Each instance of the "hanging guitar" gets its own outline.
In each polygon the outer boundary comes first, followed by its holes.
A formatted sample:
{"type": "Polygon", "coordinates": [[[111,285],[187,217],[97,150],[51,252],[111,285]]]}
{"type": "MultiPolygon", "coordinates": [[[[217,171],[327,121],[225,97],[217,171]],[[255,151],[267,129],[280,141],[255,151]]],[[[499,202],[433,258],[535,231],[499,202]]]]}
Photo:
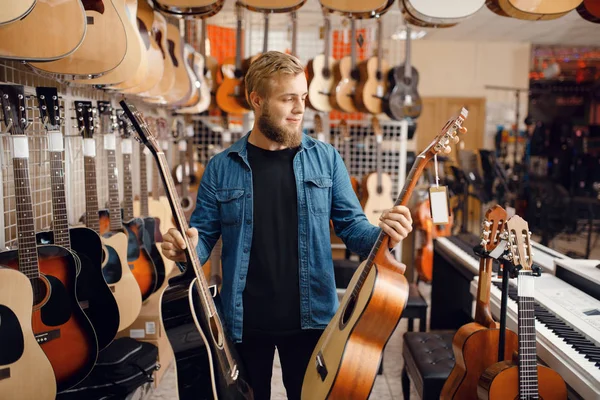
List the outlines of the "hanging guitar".
{"type": "MultiPolygon", "coordinates": [[[[185,235],[187,265],[183,274],[170,280],[162,300],[162,317],[166,331],[175,354],[178,380],[177,384],[179,399],[253,399],[253,393],[245,378],[245,374],[234,347],[228,340],[220,315],[220,298],[216,289],[211,292],[202,269],[196,249],[185,235]]],[[[168,168],[166,157],[160,146],[134,106],[121,100],[120,104],[129,118],[143,143],[147,146],[157,162],[160,174],[166,189],[179,232],[186,232],[189,227],[178,198],[173,180],[168,168]]]]}
{"type": "MultiPolygon", "coordinates": [[[[306,400],[339,399],[347,400],[368,398],[380,365],[383,349],[396,328],[405,307],[408,296],[409,286],[404,274],[406,266],[398,262],[391,254],[389,248],[389,237],[381,231],[366,261],[361,264],[354,274],[341,301],[340,306],[320,338],[310,358],[304,377],[301,399],[306,400]]],[[[417,158],[407,177],[405,185],[394,205],[406,205],[427,162],[440,152],[451,152],[450,142],[459,142],[458,131],[466,132],[462,125],[467,116],[467,110],[463,108],[458,116],[449,120],[435,139],[417,158]]]]}
{"type": "Polygon", "coordinates": [[[330,45],[331,31],[331,24],[329,15],[326,9],[323,9],[325,25],[324,34],[324,38],[325,44],[324,53],[316,56],[308,62],[307,66],[308,78],[308,93],[306,103],[308,107],[320,112],[330,112],[332,108],[328,98],[334,89],[334,85],[332,69],[336,62],[331,55],[330,45]]]}

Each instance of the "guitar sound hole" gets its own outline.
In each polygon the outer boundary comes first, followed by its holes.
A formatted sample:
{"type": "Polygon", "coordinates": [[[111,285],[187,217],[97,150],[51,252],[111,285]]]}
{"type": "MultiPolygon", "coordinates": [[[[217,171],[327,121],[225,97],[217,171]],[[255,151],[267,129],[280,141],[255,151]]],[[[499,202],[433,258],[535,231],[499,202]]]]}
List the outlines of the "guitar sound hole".
{"type": "Polygon", "coordinates": [[[377,71],[376,74],[376,79],[377,81],[381,81],[383,77],[381,71],[377,71]]]}
{"type": "Polygon", "coordinates": [[[410,86],[412,83],[412,78],[406,77],[404,77],[403,80],[404,84],[410,86]]]}
{"type": "Polygon", "coordinates": [[[49,296],[49,286],[47,280],[41,276],[32,280],[31,279],[31,283],[33,291],[33,303],[34,307],[39,307],[43,305],[46,301],[49,296]]]}
{"type": "Polygon", "coordinates": [[[326,68],[323,68],[322,73],[323,77],[327,79],[330,77],[330,70],[326,68]]]}
{"type": "Polygon", "coordinates": [[[186,197],[187,198],[182,198],[181,201],[182,208],[186,209],[190,207],[191,203],[190,199],[186,197]]]}
{"type": "Polygon", "coordinates": [[[355,69],[353,70],[352,70],[350,75],[352,79],[356,81],[360,80],[360,74],[359,70],[355,69]]]}
{"type": "Polygon", "coordinates": [[[352,316],[355,309],[356,303],[356,296],[351,296],[344,310],[340,323],[340,329],[343,329],[346,325],[352,316]]]}

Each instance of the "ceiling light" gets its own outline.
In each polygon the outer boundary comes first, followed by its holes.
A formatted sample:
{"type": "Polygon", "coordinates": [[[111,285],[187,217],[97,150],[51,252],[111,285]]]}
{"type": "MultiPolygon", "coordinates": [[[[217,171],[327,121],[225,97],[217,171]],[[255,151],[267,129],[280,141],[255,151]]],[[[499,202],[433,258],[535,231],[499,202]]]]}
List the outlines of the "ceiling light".
{"type": "MultiPolygon", "coordinates": [[[[391,35],[391,39],[396,40],[406,40],[407,35],[405,29],[399,29],[391,35]]],[[[423,38],[427,33],[426,31],[422,30],[411,30],[411,40],[417,40],[423,38]]]]}

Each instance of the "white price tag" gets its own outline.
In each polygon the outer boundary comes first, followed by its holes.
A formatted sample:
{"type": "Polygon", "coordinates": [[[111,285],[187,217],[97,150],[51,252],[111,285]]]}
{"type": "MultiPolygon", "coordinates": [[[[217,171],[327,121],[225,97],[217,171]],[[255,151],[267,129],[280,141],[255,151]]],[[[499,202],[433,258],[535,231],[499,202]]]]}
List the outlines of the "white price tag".
{"type": "Polygon", "coordinates": [[[111,133],[112,134],[105,134],[104,137],[104,149],[107,150],[116,150],[116,139],[115,135],[111,133]]]}
{"type": "Polygon", "coordinates": [[[222,141],[225,143],[230,143],[231,141],[231,136],[232,138],[231,132],[227,131],[224,131],[222,134],[222,141]]]}
{"type": "Polygon", "coordinates": [[[187,151],[187,141],[185,140],[180,140],[178,143],[178,148],[180,152],[184,152],[187,151]]]}
{"type": "Polygon", "coordinates": [[[85,138],[84,140],[83,138],[83,152],[84,156],[91,157],[95,157],[96,155],[96,141],[93,139],[89,138],[85,138]]]}
{"type": "Polygon", "coordinates": [[[167,151],[169,147],[169,142],[165,140],[161,141],[161,147],[163,151],[167,151]]]}
{"type": "Polygon", "coordinates": [[[444,185],[439,187],[429,187],[430,204],[433,224],[437,225],[445,224],[449,223],[449,214],[448,200],[447,189],[444,185]]]}
{"type": "Polygon", "coordinates": [[[63,134],[59,131],[48,132],[48,150],[51,151],[57,152],[62,151],[64,151],[63,134]]]}
{"type": "Polygon", "coordinates": [[[129,334],[130,334],[130,338],[138,339],[142,339],[145,337],[145,333],[144,329],[130,329],[129,334]]]}
{"type": "Polygon", "coordinates": [[[13,158],[29,158],[28,138],[25,136],[12,136],[13,142],[13,158]]]}
{"type": "Polygon", "coordinates": [[[384,94],[383,87],[382,85],[378,85],[376,91],[376,96],[379,98],[383,97],[384,94]]]}
{"type": "Polygon", "coordinates": [[[383,135],[376,135],[376,142],[379,144],[381,144],[383,140],[383,135]]]}
{"type": "Polygon", "coordinates": [[[325,134],[323,133],[318,133],[317,135],[317,139],[320,141],[325,142],[325,134]]]}
{"type": "Polygon", "coordinates": [[[123,139],[121,142],[121,148],[122,154],[132,154],[133,150],[132,147],[133,147],[131,139],[123,139]]]}
{"type": "Polygon", "coordinates": [[[189,137],[193,137],[194,135],[194,130],[193,125],[188,125],[186,128],[186,135],[189,137]]]}
{"type": "Polygon", "coordinates": [[[156,333],[156,326],[155,322],[151,321],[149,321],[145,323],[145,330],[146,334],[151,335],[157,334],[156,333]]]}

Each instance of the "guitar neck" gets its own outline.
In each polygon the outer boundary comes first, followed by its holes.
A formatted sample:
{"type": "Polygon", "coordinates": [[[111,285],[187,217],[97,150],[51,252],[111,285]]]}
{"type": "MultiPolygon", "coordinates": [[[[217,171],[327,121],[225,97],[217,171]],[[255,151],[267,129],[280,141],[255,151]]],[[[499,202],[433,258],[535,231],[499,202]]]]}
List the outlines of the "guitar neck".
{"type": "Polygon", "coordinates": [[[140,212],[142,217],[149,217],[148,191],[147,174],[147,164],[146,159],[145,148],[143,145],[139,145],[140,169],[140,212]]]}
{"type": "Polygon", "coordinates": [[[123,217],[125,221],[130,221],[133,217],[133,197],[132,184],[131,161],[131,154],[123,153],[122,155],[123,161],[123,183],[124,188],[123,209],[123,217]]]}
{"type": "MultiPolygon", "coordinates": [[[[86,226],[100,234],[99,211],[97,189],[96,164],[95,156],[85,155],[84,160],[85,186],[86,214],[86,226]]],[[[84,149],[86,146],[86,141],[90,141],[88,145],[95,146],[95,141],[92,139],[84,139],[84,149]]]]}
{"type": "Polygon", "coordinates": [[[330,66],[329,60],[331,52],[330,45],[330,36],[331,24],[329,16],[326,13],[325,20],[325,47],[324,52],[325,58],[324,69],[329,72],[330,66]]]}
{"type": "Polygon", "coordinates": [[[264,12],[264,25],[263,44],[263,54],[267,52],[268,50],[268,42],[269,22],[269,13],[264,12]]]}
{"type": "Polygon", "coordinates": [[[186,170],[187,156],[187,150],[181,150],[180,153],[180,162],[182,174],[181,190],[182,196],[182,197],[186,197],[188,194],[188,190],[189,178],[186,170]]]}
{"type": "Polygon", "coordinates": [[[376,139],[376,166],[377,180],[377,184],[378,190],[382,185],[382,171],[381,160],[382,156],[381,151],[381,146],[382,136],[377,134],[376,139]]]}
{"type": "Polygon", "coordinates": [[[200,48],[200,52],[204,58],[205,56],[206,58],[206,44],[207,38],[206,19],[202,17],[201,22],[201,31],[200,48]]]}
{"type": "MultiPolygon", "coordinates": [[[[241,10],[238,9],[237,25],[236,32],[236,51],[235,66],[237,71],[241,71],[242,67],[242,50],[241,46],[242,42],[242,27],[241,10]]],[[[236,5],[236,7],[240,7],[236,5]]]]}
{"type": "Polygon", "coordinates": [[[474,320],[481,325],[490,328],[496,328],[496,323],[492,316],[490,308],[490,291],[492,271],[493,259],[491,258],[480,258],[479,277],[477,293],[475,317],[474,320]]]}
{"type": "Polygon", "coordinates": [[[110,218],[110,231],[122,231],[122,225],[121,210],[119,202],[119,196],[118,181],[116,169],[117,168],[115,150],[111,149],[112,150],[106,150],[108,165],[108,186],[109,196],[108,207],[110,218]]]}
{"type": "Polygon", "coordinates": [[[158,167],[153,162],[152,169],[153,174],[152,177],[152,198],[155,200],[159,200],[160,196],[160,189],[159,174],[158,167]]]}
{"type": "Polygon", "coordinates": [[[519,398],[530,399],[538,399],[538,391],[537,358],[534,306],[534,278],[530,270],[523,270],[519,272],[517,285],[518,287],[518,331],[519,353],[519,398]]]}
{"type": "Polygon", "coordinates": [[[350,19],[351,27],[350,43],[351,45],[351,69],[354,70],[356,66],[357,61],[356,48],[356,29],[355,20],[356,19],[352,18],[350,19]]]}
{"type": "Polygon", "coordinates": [[[404,72],[405,78],[409,78],[409,80],[412,76],[411,57],[411,29],[409,25],[407,23],[406,28],[406,35],[405,60],[404,67],[405,65],[404,72]]]}
{"type": "Polygon", "coordinates": [[[382,46],[382,35],[383,31],[382,26],[382,19],[380,15],[377,19],[377,77],[378,81],[383,79],[382,74],[382,57],[383,53],[382,46]]]}
{"type": "MultiPolygon", "coordinates": [[[[64,151],[50,151],[50,174],[52,199],[53,219],[53,225],[54,243],[71,250],[71,247],[67,210],[65,191],[64,174],[64,169],[63,165],[64,159],[64,151]]],[[[62,141],[62,134],[60,136],[62,141]]]]}
{"type": "Polygon", "coordinates": [[[344,147],[343,145],[344,150],[344,154],[343,158],[348,172],[349,175],[350,173],[350,164],[351,166],[350,159],[351,152],[350,149],[350,138],[345,136],[344,141],[344,147]]]}
{"type": "Polygon", "coordinates": [[[291,49],[291,53],[293,56],[297,56],[297,13],[298,12],[294,11],[291,13],[292,23],[292,30],[291,49]]]}

